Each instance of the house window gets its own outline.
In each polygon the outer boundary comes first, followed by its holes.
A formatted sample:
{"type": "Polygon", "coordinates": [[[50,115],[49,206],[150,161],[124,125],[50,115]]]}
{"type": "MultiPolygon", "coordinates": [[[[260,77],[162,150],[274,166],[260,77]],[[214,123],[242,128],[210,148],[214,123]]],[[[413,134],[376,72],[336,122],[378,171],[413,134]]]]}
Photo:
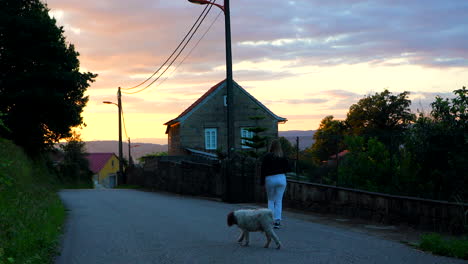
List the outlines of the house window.
{"type": "Polygon", "coordinates": [[[248,130],[248,128],[241,128],[241,144],[242,148],[246,149],[251,147],[244,145],[248,142],[251,143],[253,143],[245,138],[252,138],[254,134],[254,132],[248,130]]]}
{"type": "Polygon", "coordinates": [[[205,149],[210,150],[216,150],[217,148],[217,129],[215,128],[205,128],[205,149]]]}

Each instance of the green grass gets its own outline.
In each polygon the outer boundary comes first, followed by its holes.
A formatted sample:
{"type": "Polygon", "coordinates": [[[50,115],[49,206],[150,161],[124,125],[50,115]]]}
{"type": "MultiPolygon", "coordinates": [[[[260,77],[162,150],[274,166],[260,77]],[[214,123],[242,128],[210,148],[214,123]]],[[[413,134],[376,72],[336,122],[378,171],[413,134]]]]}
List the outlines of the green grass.
{"type": "Polygon", "coordinates": [[[419,248],[425,251],[429,251],[435,254],[439,255],[459,258],[464,259],[468,259],[468,237],[460,238],[444,238],[439,234],[433,233],[429,233],[431,234],[426,234],[421,237],[421,241],[419,245],[419,248]]]}
{"type": "Polygon", "coordinates": [[[58,187],[55,176],[51,175],[44,162],[32,161],[24,154],[22,150],[10,142],[0,138],[0,264],[15,263],[51,263],[57,253],[58,241],[66,215],[64,206],[57,194],[58,187]]]}

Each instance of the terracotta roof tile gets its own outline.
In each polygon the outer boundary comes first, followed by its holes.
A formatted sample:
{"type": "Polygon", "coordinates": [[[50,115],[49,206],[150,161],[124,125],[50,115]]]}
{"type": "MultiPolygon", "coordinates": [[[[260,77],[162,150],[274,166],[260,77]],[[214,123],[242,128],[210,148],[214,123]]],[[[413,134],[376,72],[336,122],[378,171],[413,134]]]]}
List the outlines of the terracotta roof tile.
{"type": "Polygon", "coordinates": [[[110,158],[116,154],[113,153],[88,153],[87,158],[89,162],[89,166],[90,170],[94,173],[98,173],[105,165],[110,158]]]}

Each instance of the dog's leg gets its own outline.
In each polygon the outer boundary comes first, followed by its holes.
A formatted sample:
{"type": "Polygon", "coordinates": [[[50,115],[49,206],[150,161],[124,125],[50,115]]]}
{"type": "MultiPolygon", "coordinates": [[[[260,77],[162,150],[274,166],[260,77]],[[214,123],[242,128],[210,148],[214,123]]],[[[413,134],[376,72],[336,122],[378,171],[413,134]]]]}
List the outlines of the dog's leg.
{"type": "Polygon", "coordinates": [[[249,246],[249,233],[248,231],[244,231],[244,237],[245,241],[243,246],[247,246],[245,247],[249,246]]]}
{"type": "Polygon", "coordinates": [[[275,242],[277,246],[276,248],[279,249],[281,248],[281,242],[280,242],[278,237],[271,227],[270,228],[265,230],[265,233],[272,238],[275,242]]]}
{"type": "Polygon", "coordinates": [[[239,237],[237,241],[237,242],[241,243],[244,238],[245,234],[244,236],[244,230],[241,230],[240,236],[239,237]]]}
{"type": "Polygon", "coordinates": [[[265,235],[267,240],[265,246],[264,244],[264,248],[268,248],[271,241],[271,237],[268,232],[265,232],[265,235]]]}

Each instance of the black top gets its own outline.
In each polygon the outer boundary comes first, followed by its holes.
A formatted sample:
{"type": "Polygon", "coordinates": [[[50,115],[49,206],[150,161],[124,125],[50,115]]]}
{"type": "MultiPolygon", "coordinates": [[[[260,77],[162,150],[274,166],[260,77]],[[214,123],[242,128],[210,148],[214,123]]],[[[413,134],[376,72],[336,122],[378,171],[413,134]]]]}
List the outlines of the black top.
{"type": "Polygon", "coordinates": [[[278,174],[282,174],[290,171],[290,167],[287,158],[283,157],[278,157],[276,156],[272,153],[267,153],[264,157],[262,161],[261,168],[261,184],[264,185],[265,183],[265,177],[278,174]]]}

